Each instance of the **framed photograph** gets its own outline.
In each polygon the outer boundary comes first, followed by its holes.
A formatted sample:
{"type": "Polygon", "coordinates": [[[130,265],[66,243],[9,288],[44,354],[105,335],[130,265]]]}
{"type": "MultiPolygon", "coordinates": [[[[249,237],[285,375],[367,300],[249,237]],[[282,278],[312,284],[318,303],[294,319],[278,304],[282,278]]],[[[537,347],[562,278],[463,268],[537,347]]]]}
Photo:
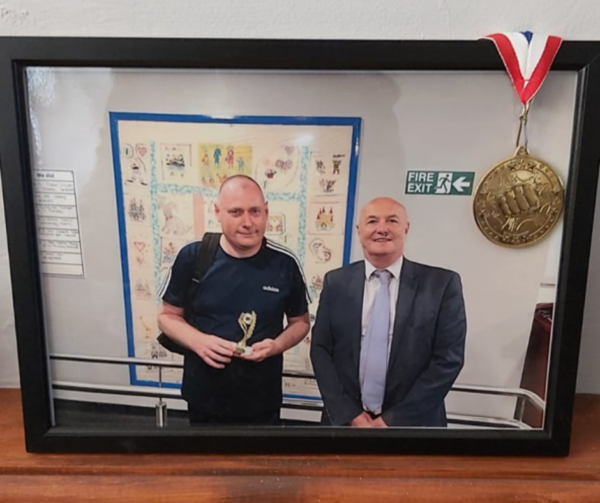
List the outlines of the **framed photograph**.
{"type": "Polygon", "coordinates": [[[31,452],[426,453],[568,455],[600,154],[599,44],[564,41],[534,102],[524,109],[491,41],[382,41],[5,38],[0,42],[0,161],[6,217],[27,450],[31,452]],[[267,201],[261,249],[272,251],[259,277],[225,268],[223,246],[198,279],[189,274],[205,297],[204,311],[180,307],[186,320],[227,318],[228,328],[213,335],[252,347],[265,317],[251,302],[281,305],[282,329],[301,315],[310,318],[310,330],[282,353],[274,350],[244,374],[237,354],[219,370],[208,367],[200,352],[179,354],[159,343],[161,310],[172,301],[184,258],[196,265],[204,236],[224,230],[220,186],[239,174],[250,179],[267,201]],[[372,251],[364,230],[373,200],[402,207],[407,221],[397,276],[391,268],[396,309],[391,311],[383,406],[368,406],[362,357],[367,339],[368,266],[362,261],[372,251]],[[277,406],[264,421],[192,421],[210,402],[212,418],[259,409],[268,394],[277,406]],[[291,303],[283,292],[290,284],[271,279],[272,256],[293,269],[305,300],[291,303]],[[384,427],[354,428],[357,412],[383,422],[384,427]],[[244,293],[249,281],[257,282],[257,295],[244,293]],[[246,307],[231,315],[241,298],[246,307]]]}

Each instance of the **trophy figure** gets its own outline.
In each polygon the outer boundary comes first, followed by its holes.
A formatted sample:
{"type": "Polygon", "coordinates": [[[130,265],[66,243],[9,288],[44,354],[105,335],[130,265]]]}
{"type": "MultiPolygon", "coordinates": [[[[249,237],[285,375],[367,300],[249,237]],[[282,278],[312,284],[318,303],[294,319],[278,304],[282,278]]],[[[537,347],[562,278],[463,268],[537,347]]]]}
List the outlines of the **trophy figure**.
{"type": "Polygon", "coordinates": [[[254,331],[256,325],[257,315],[253,310],[251,313],[241,313],[238,319],[238,322],[244,334],[243,338],[236,344],[235,350],[236,354],[244,354],[248,355],[252,354],[252,348],[246,345],[247,340],[251,337],[254,331]]]}

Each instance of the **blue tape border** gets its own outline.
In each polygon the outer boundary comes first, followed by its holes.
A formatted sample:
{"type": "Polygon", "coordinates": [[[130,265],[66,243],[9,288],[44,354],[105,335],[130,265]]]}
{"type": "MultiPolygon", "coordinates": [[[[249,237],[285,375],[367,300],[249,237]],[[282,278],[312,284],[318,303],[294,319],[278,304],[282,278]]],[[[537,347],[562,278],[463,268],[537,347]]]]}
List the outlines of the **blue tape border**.
{"type": "MultiPolygon", "coordinates": [[[[307,125],[328,126],[352,126],[352,143],[349,167],[349,177],[344,238],[343,265],[347,265],[350,259],[360,144],[362,119],[357,117],[307,116],[220,116],[152,113],[124,112],[109,111],[109,119],[119,232],[124,302],[126,322],[128,356],[135,357],[135,350],[132,313],[130,276],[127,258],[126,219],[125,220],[123,186],[121,174],[119,130],[119,121],[130,121],[192,123],[238,124],[297,126],[307,125]]],[[[158,387],[158,382],[154,381],[138,379],[135,365],[129,365],[130,385],[158,387]]],[[[320,398],[310,396],[285,394],[285,396],[319,401],[320,398]]],[[[181,384],[164,382],[161,387],[179,389],[181,384]]],[[[151,186],[154,186],[155,173],[153,168],[151,186]]],[[[308,169],[307,163],[302,167],[308,169]]],[[[299,257],[304,264],[303,257],[299,257]]]]}

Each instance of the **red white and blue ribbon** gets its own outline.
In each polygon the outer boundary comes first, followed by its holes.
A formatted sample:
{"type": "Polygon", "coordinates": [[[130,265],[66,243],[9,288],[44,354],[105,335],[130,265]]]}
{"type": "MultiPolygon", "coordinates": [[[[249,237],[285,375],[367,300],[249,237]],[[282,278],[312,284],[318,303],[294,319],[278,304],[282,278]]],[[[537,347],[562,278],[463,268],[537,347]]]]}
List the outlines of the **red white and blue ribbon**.
{"type": "Polygon", "coordinates": [[[536,34],[526,31],[522,32],[496,33],[482,38],[493,41],[503,61],[518,96],[524,105],[530,102],[540,88],[548,73],[562,42],[562,38],[557,36],[536,34]]]}

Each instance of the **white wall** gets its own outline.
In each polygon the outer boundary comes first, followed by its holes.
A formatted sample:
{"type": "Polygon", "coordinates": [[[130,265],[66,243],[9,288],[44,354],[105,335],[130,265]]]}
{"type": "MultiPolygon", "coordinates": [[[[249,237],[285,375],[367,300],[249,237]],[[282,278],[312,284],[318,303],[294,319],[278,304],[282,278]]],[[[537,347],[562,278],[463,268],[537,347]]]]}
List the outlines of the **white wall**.
{"type": "MultiPolygon", "coordinates": [[[[107,0],[78,1],[58,0],[0,0],[0,35],[26,36],[84,36],[264,38],[417,39],[475,39],[490,32],[529,29],[535,32],[548,32],[570,39],[600,39],[599,24],[600,4],[592,0],[565,2],[532,1],[518,2],[513,0],[477,2],[462,0],[452,2],[423,0],[400,1],[396,0],[334,0],[324,1],[247,0],[157,1],[134,2],[107,0]]],[[[600,295],[600,256],[597,250],[600,245],[600,215],[597,215],[594,248],[592,253],[587,306],[585,315],[578,389],[582,392],[600,392],[600,377],[594,374],[595,362],[600,353],[600,341],[595,337],[600,327],[600,313],[592,308],[600,295]]],[[[0,386],[17,386],[18,382],[4,221],[3,214],[0,218],[0,386]]]]}
{"type": "Polygon", "coordinates": [[[321,38],[412,39],[472,39],[494,31],[529,30],[556,34],[569,39],[596,39],[600,6],[593,0],[574,0],[567,2],[540,0],[488,0],[484,1],[454,0],[301,0],[173,0],[169,2],[158,0],[133,1],[121,0],[52,0],[3,0],[0,4],[0,32],[4,35],[176,37],[321,38]]]}

